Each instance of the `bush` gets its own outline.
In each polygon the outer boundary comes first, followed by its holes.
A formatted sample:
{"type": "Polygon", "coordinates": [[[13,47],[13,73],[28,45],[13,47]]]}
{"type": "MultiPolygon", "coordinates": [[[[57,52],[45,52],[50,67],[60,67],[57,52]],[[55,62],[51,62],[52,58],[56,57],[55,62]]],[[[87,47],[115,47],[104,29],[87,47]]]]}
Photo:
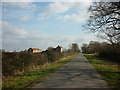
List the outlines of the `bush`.
{"type": "MultiPolygon", "coordinates": [[[[117,53],[111,45],[105,45],[105,46],[100,48],[98,56],[99,54],[100,57],[107,58],[108,58],[112,60],[117,61],[120,59],[120,52],[118,51],[117,53]]],[[[116,49],[119,50],[119,47],[116,49]]],[[[119,60],[119,62],[120,62],[120,61],[119,60]]]]}
{"type": "Polygon", "coordinates": [[[13,76],[19,73],[27,72],[35,69],[47,63],[51,63],[55,61],[60,60],[60,59],[74,54],[75,53],[69,52],[61,52],[63,53],[55,52],[51,52],[41,53],[37,53],[21,52],[9,53],[3,52],[2,55],[2,69],[3,79],[9,76],[13,76]]]}

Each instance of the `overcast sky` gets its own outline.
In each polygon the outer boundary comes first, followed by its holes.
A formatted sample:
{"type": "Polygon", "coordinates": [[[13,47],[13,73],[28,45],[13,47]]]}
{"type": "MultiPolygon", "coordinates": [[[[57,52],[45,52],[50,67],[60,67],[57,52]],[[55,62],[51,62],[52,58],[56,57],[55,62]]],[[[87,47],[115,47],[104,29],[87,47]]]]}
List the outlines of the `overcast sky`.
{"type": "Polygon", "coordinates": [[[68,48],[71,43],[77,43],[80,45],[82,45],[82,43],[87,43],[92,40],[97,40],[97,39],[94,34],[83,31],[82,24],[83,26],[86,22],[88,18],[89,14],[87,11],[87,9],[89,6],[91,2],[7,2],[3,2],[2,5],[2,20],[0,20],[0,24],[2,25],[2,42],[2,48],[8,51],[18,50],[19,51],[27,49],[30,47],[37,48],[44,50],[50,46],[57,47],[55,46],[60,45],[66,48],[68,48]]]}

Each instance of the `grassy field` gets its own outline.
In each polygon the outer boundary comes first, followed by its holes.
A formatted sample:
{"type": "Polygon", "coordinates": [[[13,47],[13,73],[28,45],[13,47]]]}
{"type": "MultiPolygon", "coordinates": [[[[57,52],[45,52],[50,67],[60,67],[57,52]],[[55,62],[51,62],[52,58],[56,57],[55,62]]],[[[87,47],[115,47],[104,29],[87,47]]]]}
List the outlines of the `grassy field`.
{"type": "Polygon", "coordinates": [[[23,88],[27,87],[30,88],[31,87],[42,80],[46,78],[45,77],[59,69],[61,67],[75,57],[77,54],[76,55],[70,56],[68,57],[53,63],[44,65],[44,66],[35,71],[25,73],[21,74],[18,75],[10,79],[3,82],[3,88],[23,88]]]}
{"type": "Polygon", "coordinates": [[[116,88],[120,89],[120,63],[115,62],[107,60],[100,58],[99,58],[96,56],[92,54],[84,54],[84,55],[96,69],[106,81],[111,88],[116,88]]]}

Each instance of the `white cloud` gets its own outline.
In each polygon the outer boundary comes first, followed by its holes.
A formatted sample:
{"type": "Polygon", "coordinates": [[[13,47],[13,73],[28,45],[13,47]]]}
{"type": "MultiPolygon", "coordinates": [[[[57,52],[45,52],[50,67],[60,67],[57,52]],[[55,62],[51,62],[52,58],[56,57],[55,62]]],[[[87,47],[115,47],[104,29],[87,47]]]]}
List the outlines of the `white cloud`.
{"type": "Polygon", "coordinates": [[[2,24],[2,30],[3,38],[6,37],[4,38],[9,37],[17,37],[22,38],[26,36],[27,34],[27,32],[23,29],[14,25],[13,25],[10,23],[6,21],[4,21],[1,23],[0,24],[2,24]]]}
{"type": "Polygon", "coordinates": [[[40,14],[39,15],[38,20],[45,20],[49,18],[50,16],[46,13],[42,13],[40,14]]]}
{"type": "Polygon", "coordinates": [[[44,11],[39,14],[39,20],[45,20],[51,17],[58,18],[62,19],[60,20],[76,21],[78,22],[85,21],[88,16],[87,9],[90,5],[91,2],[54,2],[56,3],[52,3],[47,6],[42,10],[44,11]],[[72,10],[74,9],[74,12],[72,13],[68,13],[72,10]],[[63,14],[64,13],[64,15],[60,15],[63,14]]]}
{"type": "Polygon", "coordinates": [[[83,11],[89,7],[92,2],[76,2],[74,6],[74,8],[75,8],[77,12],[79,12],[83,11]]]}
{"type": "MultiPolygon", "coordinates": [[[[85,1],[81,0],[2,0],[2,2],[90,2],[91,0],[83,0],[85,1]]],[[[97,0],[92,0],[94,1],[99,1],[97,0]]],[[[118,0],[113,0],[116,1],[118,0]]]]}
{"type": "Polygon", "coordinates": [[[42,10],[44,11],[39,14],[39,18],[37,19],[41,20],[45,20],[53,16],[55,16],[59,14],[63,13],[67,11],[71,8],[72,4],[73,3],[62,3],[54,2],[56,3],[52,3],[47,6],[42,10]]]}
{"type": "Polygon", "coordinates": [[[48,47],[51,46],[56,47],[57,45],[61,45],[67,49],[70,44],[75,42],[79,44],[80,46],[80,44],[88,42],[92,40],[95,40],[95,37],[86,35],[85,37],[85,35],[83,36],[84,35],[78,36],[68,36],[62,35],[64,36],[58,35],[53,35],[42,32],[44,31],[36,30],[27,30],[12,24],[10,22],[4,21],[0,23],[1,25],[2,23],[3,29],[2,27],[3,34],[3,38],[2,42],[3,44],[3,48],[7,50],[12,51],[18,48],[20,50],[24,50],[29,48],[30,47],[42,48],[40,49],[44,50],[48,47]]]}
{"type": "Polygon", "coordinates": [[[88,18],[87,19],[88,15],[89,14],[80,13],[82,14],[77,14],[65,15],[58,18],[61,19],[65,21],[70,21],[81,22],[85,22],[88,18]]]}
{"type": "Polygon", "coordinates": [[[0,50],[2,47],[2,25],[0,20],[0,50]]]}
{"type": "Polygon", "coordinates": [[[32,18],[28,16],[24,16],[17,19],[20,21],[28,21],[32,19],[32,18]]]}
{"type": "Polygon", "coordinates": [[[6,5],[11,7],[16,8],[29,9],[34,10],[36,7],[36,5],[31,2],[5,2],[3,3],[2,4],[2,5],[6,5]]]}
{"type": "Polygon", "coordinates": [[[71,7],[73,4],[69,3],[56,3],[58,2],[50,4],[46,7],[45,6],[45,11],[46,9],[47,13],[56,14],[62,13],[68,11],[71,7]]]}

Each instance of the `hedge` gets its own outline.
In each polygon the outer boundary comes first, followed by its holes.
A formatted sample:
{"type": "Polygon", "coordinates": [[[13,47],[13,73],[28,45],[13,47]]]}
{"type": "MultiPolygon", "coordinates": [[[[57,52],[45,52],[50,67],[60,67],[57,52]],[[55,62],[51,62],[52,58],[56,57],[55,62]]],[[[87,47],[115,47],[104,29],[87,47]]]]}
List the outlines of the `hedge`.
{"type": "Polygon", "coordinates": [[[5,78],[10,76],[14,76],[19,73],[28,72],[32,70],[36,69],[41,66],[47,63],[51,63],[61,59],[62,58],[69,56],[75,53],[69,52],[65,52],[61,53],[57,52],[51,52],[41,53],[37,53],[21,52],[10,53],[8,52],[9,53],[4,52],[3,54],[2,52],[2,71],[3,79],[5,79],[5,78]]]}

